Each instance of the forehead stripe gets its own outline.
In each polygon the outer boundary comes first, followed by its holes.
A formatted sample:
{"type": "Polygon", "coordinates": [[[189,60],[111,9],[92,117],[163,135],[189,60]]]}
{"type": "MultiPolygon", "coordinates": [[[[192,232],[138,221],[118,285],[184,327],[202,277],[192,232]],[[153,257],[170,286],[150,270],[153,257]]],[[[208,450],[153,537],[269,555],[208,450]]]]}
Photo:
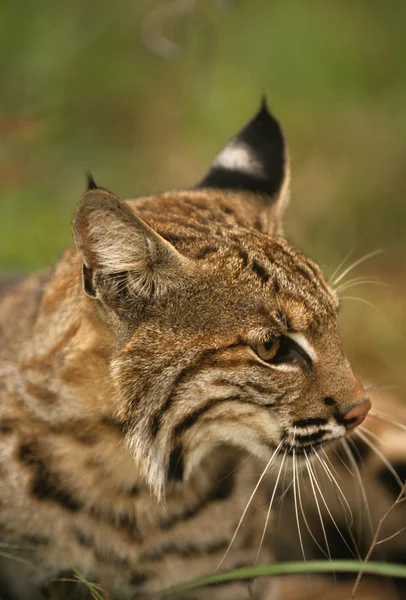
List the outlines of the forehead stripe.
{"type": "Polygon", "coordinates": [[[301,347],[308,355],[313,361],[317,359],[317,355],[313,347],[308,341],[304,335],[300,333],[288,333],[287,336],[289,337],[301,347]]]}

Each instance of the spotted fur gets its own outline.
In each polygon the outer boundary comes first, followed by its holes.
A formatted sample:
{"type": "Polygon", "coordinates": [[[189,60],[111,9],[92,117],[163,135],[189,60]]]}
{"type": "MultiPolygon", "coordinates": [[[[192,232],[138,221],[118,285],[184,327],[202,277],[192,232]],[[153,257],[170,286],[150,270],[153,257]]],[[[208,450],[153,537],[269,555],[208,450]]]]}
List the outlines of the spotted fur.
{"type": "MultiPolygon", "coordinates": [[[[352,371],[342,349],[337,326],[338,300],[316,264],[290,245],[282,235],[282,216],[288,194],[289,171],[287,151],[280,127],[264,105],[252,121],[227,145],[197,188],[123,201],[89,179],[89,188],[81,200],[73,224],[74,244],[54,268],[26,279],[5,296],[0,306],[0,472],[0,526],[4,542],[34,569],[6,558],[3,574],[12,599],[42,597],[56,579],[75,568],[122,599],[145,593],[156,593],[183,580],[211,573],[224,555],[259,474],[278,446],[288,456],[312,443],[323,443],[346,433],[345,414],[365,400],[365,392],[352,371]],[[273,363],[258,358],[257,347],[277,338],[287,354],[273,363]]],[[[264,501],[258,492],[222,568],[254,563],[264,523],[264,501]]],[[[247,581],[211,588],[210,598],[249,598],[247,581]]],[[[258,582],[258,597],[264,598],[267,581],[258,582]]],[[[194,593],[193,598],[207,597],[205,590],[194,593]]],[[[261,560],[273,560],[265,550],[261,560]]]]}

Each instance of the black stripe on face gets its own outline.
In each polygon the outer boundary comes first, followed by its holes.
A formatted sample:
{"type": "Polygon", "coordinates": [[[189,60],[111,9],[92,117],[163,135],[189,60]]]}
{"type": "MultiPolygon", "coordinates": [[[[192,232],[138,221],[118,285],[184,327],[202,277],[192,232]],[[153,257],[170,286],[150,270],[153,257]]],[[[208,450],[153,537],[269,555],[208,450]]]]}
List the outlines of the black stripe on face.
{"type": "Polygon", "coordinates": [[[308,435],[304,435],[296,434],[295,437],[295,441],[298,441],[303,444],[310,442],[319,440],[324,437],[324,436],[326,432],[324,430],[320,430],[308,435]]]}
{"type": "Polygon", "coordinates": [[[217,350],[211,349],[201,353],[195,362],[182,369],[176,378],[172,385],[166,400],[163,405],[155,414],[152,419],[151,429],[151,433],[154,438],[158,435],[164,415],[171,407],[176,396],[176,392],[179,385],[184,379],[189,378],[199,371],[204,360],[217,352],[217,350]]]}
{"type": "Polygon", "coordinates": [[[324,425],[328,423],[327,419],[321,418],[309,418],[305,419],[301,419],[293,422],[293,426],[296,427],[304,428],[308,427],[312,425],[324,425]]]}
{"type": "Polygon", "coordinates": [[[237,401],[243,402],[240,396],[231,396],[224,398],[218,398],[209,400],[202,406],[198,408],[187,416],[179,423],[175,427],[173,431],[175,439],[180,435],[192,427],[201,416],[215,406],[224,402],[237,401]]]}

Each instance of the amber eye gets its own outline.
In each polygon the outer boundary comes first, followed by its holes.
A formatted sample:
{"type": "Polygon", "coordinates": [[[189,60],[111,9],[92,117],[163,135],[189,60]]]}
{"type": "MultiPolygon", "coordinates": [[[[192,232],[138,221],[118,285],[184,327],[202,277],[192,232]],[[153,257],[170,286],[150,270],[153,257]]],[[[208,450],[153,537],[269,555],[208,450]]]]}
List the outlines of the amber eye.
{"type": "Polygon", "coordinates": [[[257,353],[260,358],[265,361],[269,361],[273,359],[276,355],[280,347],[280,338],[273,338],[257,345],[256,350],[257,353]]]}
{"type": "Polygon", "coordinates": [[[310,358],[301,347],[290,338],[282,335],[282,336],[271,338],[265,342],[258,344],[254,349],[258,355],[262,360],[275,365],[285,363],[293,362],[298,360],[310,367],[312,367],[312,362],[310,358]]]}

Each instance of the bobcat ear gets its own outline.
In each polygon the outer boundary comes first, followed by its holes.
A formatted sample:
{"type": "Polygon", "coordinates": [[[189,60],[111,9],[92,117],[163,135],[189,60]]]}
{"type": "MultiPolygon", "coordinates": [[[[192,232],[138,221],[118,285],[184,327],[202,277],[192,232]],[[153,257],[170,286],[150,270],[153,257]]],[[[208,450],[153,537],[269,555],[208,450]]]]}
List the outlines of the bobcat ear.
{"type": "Polygon", "coordinates": [[[176,249],[159,235],[131,210],[130,206],[105,190],[91,187],[83,196],[76,213],[73,223],[73,234],[76,245],[82,255],[84,265],[83,272],[84,290],[90,297],[95,297],[105,289],[117,294],[125,289],[134,294],[143,296],[162,295],[167,288],[177,284],[188,270],[188,259],[179,254],[176,249]]]}
{"type": "Polygon", "coordinates": [[[282,131],[278,122],[271,114],[267,106],[265,98],[263,98],[260,109],[253,119],[234,137],[230,140],[223,150],[218,154],[205,178],[198,184],[197,188],[215,188],[227,191],[234,191],[247,192],[261,198],[261,203],[253,202],[250,208],[248,199],[246,209],[261,210],[257,222],[261,230],[272,233],[280,231],[283,212],[287,204],[290,174],[288,152],[282,131]]]}

